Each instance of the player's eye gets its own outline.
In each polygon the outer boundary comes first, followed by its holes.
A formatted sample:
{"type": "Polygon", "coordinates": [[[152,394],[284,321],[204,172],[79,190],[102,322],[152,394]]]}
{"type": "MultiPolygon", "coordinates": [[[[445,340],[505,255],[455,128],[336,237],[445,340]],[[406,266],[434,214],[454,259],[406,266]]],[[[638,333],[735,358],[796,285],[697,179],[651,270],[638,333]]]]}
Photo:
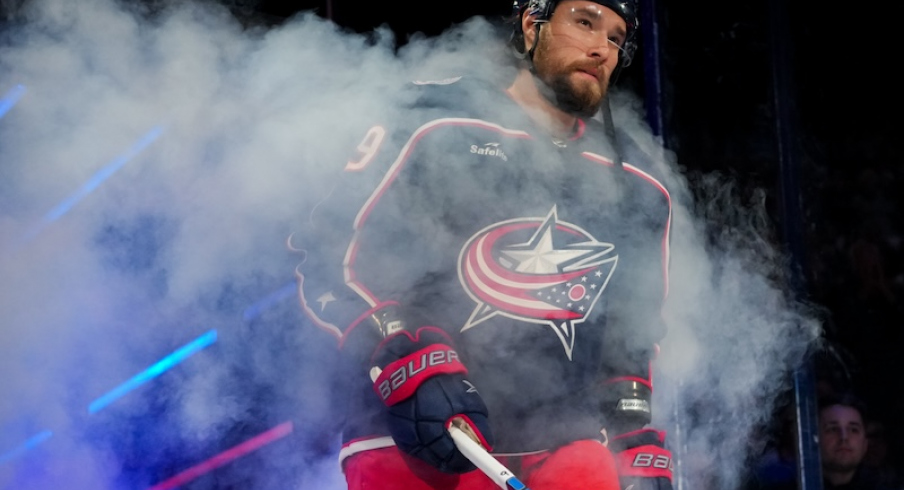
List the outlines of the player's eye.
{"type": "Polygon", "coordinates": [[[571,20],[574,25],[580,26],[588,30],[593,30],[595,23],[593,18],[585,12],[581,11],[571,11],[571,20]]]}

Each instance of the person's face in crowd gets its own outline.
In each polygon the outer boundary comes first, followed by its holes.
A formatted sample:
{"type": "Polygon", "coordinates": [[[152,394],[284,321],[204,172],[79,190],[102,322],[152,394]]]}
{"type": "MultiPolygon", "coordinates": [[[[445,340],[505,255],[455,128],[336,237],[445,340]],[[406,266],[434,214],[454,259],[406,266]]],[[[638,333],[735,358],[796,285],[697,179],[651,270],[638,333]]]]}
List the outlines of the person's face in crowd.
{"type": "MultiPolygon", "coordinates": [[[[566,0],[559,4],[547,24],[541,27],[533,59],[536,74],[554,93],[558,106],[565,111],[588,117],[596,113],[606,93],[610,78],[619,60],[620,49],[626,37],[626,22],[612,10],[594,2],[579,0],[566,0]]],[[[527,46],[533,45],[536,32],[531,18],[525,16],[524,32],[527,46]]]]}
{"type": "Polygon", "coordinates": [[[819,429],[819,438],[820,453],[823,467],[827,470],[837,472],[851,471],[857,468],[864,456],[868,447],[864,424],[860,412],[852,407],[834,405],[825,408],[820,412],[819,429]]]}

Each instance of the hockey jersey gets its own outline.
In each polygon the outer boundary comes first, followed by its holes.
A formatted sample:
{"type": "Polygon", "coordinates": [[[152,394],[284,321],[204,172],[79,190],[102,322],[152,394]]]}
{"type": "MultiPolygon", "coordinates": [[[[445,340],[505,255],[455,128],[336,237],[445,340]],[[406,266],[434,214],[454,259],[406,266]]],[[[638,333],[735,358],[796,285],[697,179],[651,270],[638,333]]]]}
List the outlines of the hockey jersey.
{"type": "Polygon", "coordinates": [[[409,326],[437,325],[451,334],[471,380],[486,401],[498,452],[520,452],[546,449],[581,438],[597,437],[605,421],[594,400],[606,379],[623,376],[649,379],[648,366],[656,344],[666,332],[660,313],[668,285],[670,198],[664,185],[641,159],[644,154],[623,141],[617,149],[597,119],[580,120],[572,137],[560,141],[546,134],[499,86],[478,80],[454,79],[440,82],[411,84],[408,104],[391,119],[369,128],[330,194],[310,215],[310,226],[294,240],[307,253],[298,273],[302,308],[314,324],[336,335],[343,366],[340,405],[346,418],[343,437],[347,447],[368,448],[367,441],[387,441],[381,400],[374,394],[368,374],[370,354],[381,338],[370,318],[388,305],[401,309],[409,326]]]}

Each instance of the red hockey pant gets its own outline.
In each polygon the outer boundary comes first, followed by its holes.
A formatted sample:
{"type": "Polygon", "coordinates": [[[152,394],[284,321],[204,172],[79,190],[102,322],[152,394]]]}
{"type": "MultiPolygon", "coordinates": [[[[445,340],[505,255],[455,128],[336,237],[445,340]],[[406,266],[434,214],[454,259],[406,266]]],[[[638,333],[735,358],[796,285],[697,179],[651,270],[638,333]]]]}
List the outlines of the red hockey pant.
{"type": "MultiPolygon", "coordinates": [[[[520,480],[532,490],[620,490],[614,458],[608,449],[598,441],[585,440],[572,443],[556,450],[516,457],[498,457],[499,461],[515,473],[520,480]]],[[[479,470],[459,475],[443,473],[423,462],[405,454],[395,447],[360,452],[346,460],[344,469],[349,490],[499,490],[498,486],[479,470]]]]}

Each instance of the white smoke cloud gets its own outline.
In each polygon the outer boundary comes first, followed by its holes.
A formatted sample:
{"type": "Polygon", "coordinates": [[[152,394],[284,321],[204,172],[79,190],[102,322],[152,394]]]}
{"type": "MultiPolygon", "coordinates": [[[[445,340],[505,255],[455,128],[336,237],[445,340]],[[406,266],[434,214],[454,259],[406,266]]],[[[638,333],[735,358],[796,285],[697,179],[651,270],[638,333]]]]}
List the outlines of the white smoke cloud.
{"type": "MultiPolygon", "coordinates": [[[[251,436],[291,419],[295,421],[293,437],[275,443],[284,446],[224,476],[254,482],[254,488],[342,488],[330,445],[317,430],[324,413],[322,385],[313,380],[325,340],[320,333],[292,328],[292,315],[247,309],[292,282],[296,258],[287,253],[283,244],[307,210],[324,196],[324,180],[338,170],[374,115],[391,110],[399,89],[407,80],[498,70],[490,24],[478,17],[435,39],[416,38],[400,50],[387,30],[368,37],[348,33],[309,13],[273,29],[244,29],[223,7],[185,1],[140,14],[136,6],[107,0],[38,0],[25,3],[0,32],[0,93],[25,88],[15,105],[0,120],[0,292],[0,458],[45,429],[53,431],[53,437],[0,463],[0,488],[147,488],[251,436]],[[90,403],[169,353],[215,328],[218,343],[187,358],[182,364],[93,414],[87,411],[90,403]]],[[[624,95],[615,111],[619,123],[660,160],[675,202],[672,288],[666,316],[672,326],[659,366],[667,390],[659,390],[662,422],[679,425],[688,458],[724,456],[704,466],[729,481],[745,454],[744,433],[768,416],[767,402],[782,388],[786,366],[798,358],[817,328],[771,279],[781,264],[770,243],[743,243],[754,229],[735,219],[738,229],[717,248],[706,247],[699,210],[691,206],[689,187],[667,152],[661,152],[638,115],[637,102],[624,95]]],[[[292,304],[292,296],[282,295],[273,301],[292,304]]]]}
{"type": "Polygon", "coordinates": [[[792,384],[792,372],[817,344],[821,329],[819,307],[803,300],[790,288],[793,267],[767,210],[764,190],[752,188],[726,174],[687,171],[670,152],[657,148],[656,140],[645,128],[639,102],[631,94],[621,94],[627,103],[613,112],[624,130],[640,141],[662,168],[673,203],[670,290],[663,313],[670,331],[662,343],[662,353],[654,366],[654,424],[669,431],[668,439],[678,459],[676,488],[740,488],[751,457],[762,449],[777,397],[787,396],[792,384]]]}

